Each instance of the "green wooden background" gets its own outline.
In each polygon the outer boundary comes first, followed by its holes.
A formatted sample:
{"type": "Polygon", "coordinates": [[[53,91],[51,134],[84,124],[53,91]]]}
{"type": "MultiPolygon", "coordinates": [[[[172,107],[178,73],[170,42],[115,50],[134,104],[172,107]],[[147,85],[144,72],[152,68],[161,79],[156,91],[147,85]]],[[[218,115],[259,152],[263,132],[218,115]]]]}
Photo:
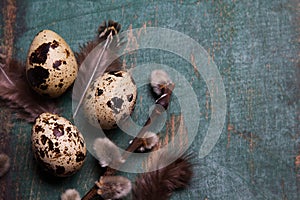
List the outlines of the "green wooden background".
{"type": "MultiPolygon", "coordinates": [[[[300,90],[299,45],[300,37],[299,33],[300,3],[296,0],[220,0],[176,1],[104,0],[74,1],[42,0],[1,0],[0,41],[2,45],[9,45],[13,57],[25,61],[28,48],[35,34],[42,29],[52,29],[61,35],[74,51],[78,51],[80,45],[93,38],[100,23],[104,20],[113,19],[122,24],[123,29],[155,26],[169,28],[188,35],[204,47],[217,65],[225,85],[227,100],[227,114],[224,129],[217,144],[209,155],[202,159],[195,159],[195,176],[191,185],[188,189],[174,193],[172,200],[188,199],[300,199],[300,162],[296,160],[300,153],[300,121],[299,98],[300,90]],[[12,34],[7,33],[6,28],[13,30],[12,34]],[[6,16],[10,11],[11,17],[6,16]]],[[[72,177],[61,179],[53,178],[42,171],[33,158],[30,142],[31,125],[21,120],[16,120],[11,112],[1,101],[0,130],[0,152],[4,152],[11,156],[12,167],[7,175],[0,179],[0,199],[59,199],[60,194],[67,188],[76,188],[83,195],[92,186],[101,172],[96,160],[89,154],[86,162],[81,171],[72,177]]],[[[183,67],[184,63],[166,55],[164,59],[159,53],[154,51],[138,55],[131,62],[160,62],[172,66],[190,80],[193,87],[196,92],[201,110],[199,133],[189,150],[197,153],[203,138],[202,134],[209,122],[210,104],[205,82],[196,76],[191,66],[183,67]]],[[[147,117],[147,109],[152,103],[146,88],[140,88],[138,104],[133,117],[141,125],[147,117]]],[[[63,116],[71,119],[71,90],[60,101],[63,116]]],[[[133,180],[136,174],[124,174],[133,180]]],[[[179,114],[174,106],[170,113],[179,114]]]]}

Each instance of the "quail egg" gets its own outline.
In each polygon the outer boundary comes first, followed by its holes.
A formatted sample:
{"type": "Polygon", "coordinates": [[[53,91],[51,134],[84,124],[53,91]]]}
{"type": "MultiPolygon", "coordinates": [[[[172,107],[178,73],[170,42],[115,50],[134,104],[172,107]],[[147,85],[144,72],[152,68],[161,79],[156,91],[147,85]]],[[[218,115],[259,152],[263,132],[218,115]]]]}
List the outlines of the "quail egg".
{"type": "Polygon", "coordinates": [[[50,30],[43,30],[37,34],[33,40],[29,49],[26,64],[26,74],[29,84],[36,92],[40,94],[51,98],[55,98],[63,94],[67,89],[75,80],[78,70],[78,66],[74,54],[69,46],[61,36],[54,32],[50,30]]]}
{"type": "Polygon", "coordinates": [[[45,170],[50,172],[55,175],[61,177],[69,176],[73,174],[81,168],[84,162],[86,155],[86,145],[84,139],[82,135],[78,130],[71,122],[64,118],[55,114],[47,113],[42,113],[36,120],[34,126],[33,124],[31,139],[33,152],[36,159],[42,166],[45,170]]]}
{"type": "Polygon", "coordinates": [[[122,71],[118,71],[114,72],[108,72],[99,77],[92,83],[87,92],[85,97],[84,104],[84,112],[90,124],[94,125],[96,128],[100,125],[102,129],[106,129],[106,130],[115,128],[124,120],[129,117],[134,108],[136,100],[137,93],[137,89],[135,84],[131,76],[128,72],[122,71]]]}

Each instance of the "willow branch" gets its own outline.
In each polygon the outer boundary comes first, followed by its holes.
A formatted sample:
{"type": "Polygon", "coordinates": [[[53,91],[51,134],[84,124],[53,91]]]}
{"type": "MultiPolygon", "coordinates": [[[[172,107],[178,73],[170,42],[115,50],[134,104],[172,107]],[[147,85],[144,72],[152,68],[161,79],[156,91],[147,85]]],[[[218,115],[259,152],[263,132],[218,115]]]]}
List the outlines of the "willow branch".
{"type": "MultiPolygon", "coordinates": [[[[150,129],[151,125],[155,124],[163,112],[163,111],[167,110],[169,105],[172,92],[176,84],[172,83],[165,87],[164,90],[164,94],[160,95],[162,96],[156,100],[156,104],[161,106],[156,106],[152,112],[150,116],[138,134],[122,155],[123,159],[127,160],[131,153],[135,151],[143,144],[143,140],[142,139],[146,132],[150,129]],[[162,105],[164,109],[161,108],[162,105]]],[[[95,184],[85,195],[82,199],[83,200],[90,200],[96,197],[98,195],[99,199],[104,200],[101,196],[97,194],[97,187],[95,184]]],[[[110,176],[114,175],[120,166],[115,167],[117,168],[111,168],[109,166],[103,176],[110,176]]]]}

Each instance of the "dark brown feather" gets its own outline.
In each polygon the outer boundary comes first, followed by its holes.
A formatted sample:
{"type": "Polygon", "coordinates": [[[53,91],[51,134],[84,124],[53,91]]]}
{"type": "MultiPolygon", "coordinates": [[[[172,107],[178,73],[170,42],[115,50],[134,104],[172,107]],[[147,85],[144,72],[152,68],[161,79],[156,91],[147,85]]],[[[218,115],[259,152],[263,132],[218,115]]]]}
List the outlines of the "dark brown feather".
{"type": "Polygon", "coordinates": [[[159,169],[159,167],[162,163],[165,157],[166,156],[170,157],[174,156],[167,152],[165,152],[164,155],[155,156],[154,159],[148,161],[147,165],[155,165],[158,170],[146,173],[139,175],[133,188],[133,200],[141,200],[139,199],[148,200],[167,200],[172,194],[175,190],[187,187],[192,179],[193,173],[192,165],[191,161],[191,156],[184,155],[180,157],[173,163],[163,168],[159,169]]]}
{"type": "Polygon", "coordinates": [[[56,107],[56,103],[52,100],[48,100],[44,98],[37,94],[32,90],[27,82],[25,69],[25,65],[13,59],[10,60],[9,66],[5,66],[1,64],[2,69],[3,69],[0,73],[0,98],[6,101],[7,105],[15,110],[17,117],[25,120],[29,122],[34,122],[35,118],[41,114],[41,113],[45,112],[58,113],[58,108],[56,107]]]}

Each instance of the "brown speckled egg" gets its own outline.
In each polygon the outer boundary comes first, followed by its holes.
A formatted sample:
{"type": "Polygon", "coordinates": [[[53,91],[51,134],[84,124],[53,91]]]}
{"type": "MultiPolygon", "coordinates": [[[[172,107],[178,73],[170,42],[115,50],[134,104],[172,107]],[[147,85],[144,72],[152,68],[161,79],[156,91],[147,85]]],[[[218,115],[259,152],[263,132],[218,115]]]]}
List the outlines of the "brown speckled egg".
{"type": "Polygon", "coordinates": [[[89,122],[96,127],[100,125],[102,129],[109,129],[116,128],[118,124],[128,117],[129,117],[134,108],[135,102],[136,102],[137,90],[136,86],[131,76],[128,72],[122,71],[115,72],[111,72],[105,73],[100,77],[95,80],[91,85],[86,94],[84,102],[84,112],[89,122]]]}
{"type": "Polygon", "coordinates": [[[36,120],[34,125],[33,125],[31,138],[33,151],[35,157],[45,170],[50,172],[55,175],[61,177],[69,176],[73,174],[79,170],[83,164],[86,156],[86,145],[84,139],[82,135],[78,130],[71,122],[66,119],[55,114],[47,113],[42,113],[36,120]]]}
{"type": "Polygon", "coordinates": [[[36,35],[32,42],[28,53],[26,65],[26,73],[27,79],[31,87],[38,93],[46,97],[55,98],[63,94],[67,89],[74,81],[77,75],[78,70],[78,66],[74,55],[70,47],[61,36],[50,30],[43,30],[36,35]]]}

